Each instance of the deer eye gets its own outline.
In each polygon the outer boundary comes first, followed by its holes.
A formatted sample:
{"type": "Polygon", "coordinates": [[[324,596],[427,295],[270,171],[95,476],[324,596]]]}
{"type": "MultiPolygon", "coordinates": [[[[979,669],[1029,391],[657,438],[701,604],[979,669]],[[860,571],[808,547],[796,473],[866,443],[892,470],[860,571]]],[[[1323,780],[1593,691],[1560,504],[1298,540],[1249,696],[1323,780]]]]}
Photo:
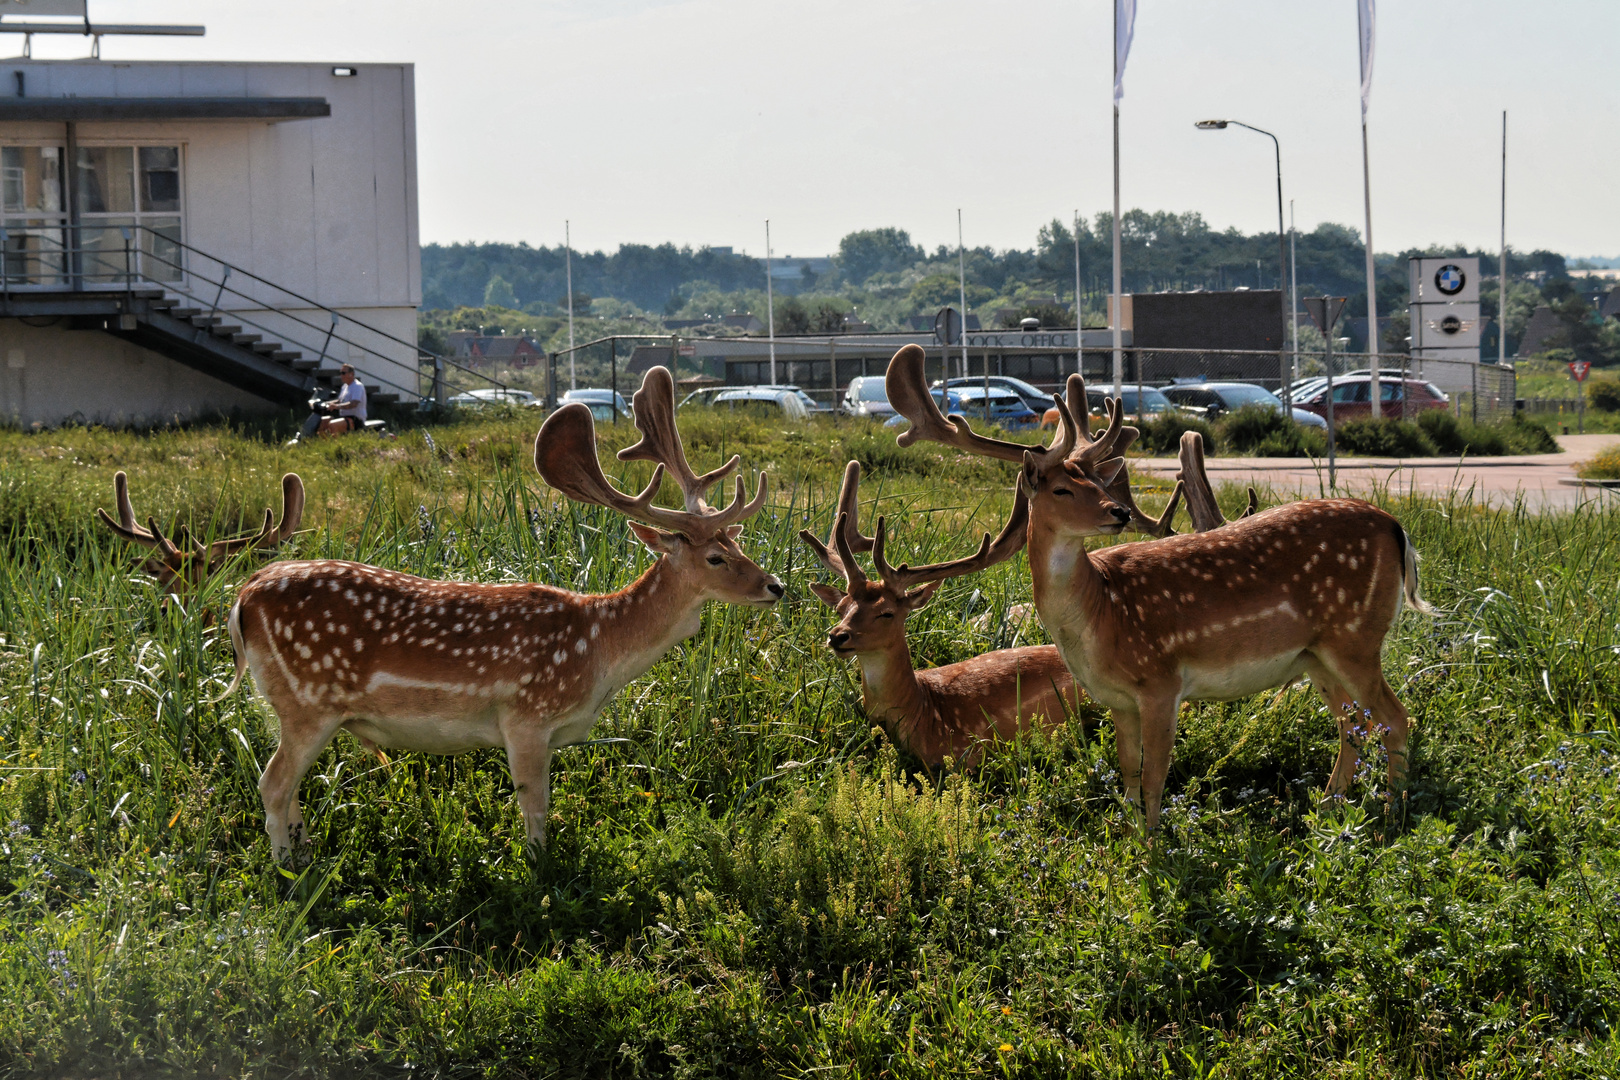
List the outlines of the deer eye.
{"type": "Polygon", "coordinates": [[[708,565],[717,567],[723,565],[725,561],[723,557],[716,555],[712,555],[707,558],[708,565]]]}
{"type": "Polygon", "coordinates": [[[894,612],[881,612],[878,617],[884,619],[890,619],[894,618],[894,612]]]}
{"type": "Polygon", "coordinates": [[[1052,488],[1052,494],[1055,496],[1070,496],[1074,493],[1069,489],[1065,487],[1052,488]]]}

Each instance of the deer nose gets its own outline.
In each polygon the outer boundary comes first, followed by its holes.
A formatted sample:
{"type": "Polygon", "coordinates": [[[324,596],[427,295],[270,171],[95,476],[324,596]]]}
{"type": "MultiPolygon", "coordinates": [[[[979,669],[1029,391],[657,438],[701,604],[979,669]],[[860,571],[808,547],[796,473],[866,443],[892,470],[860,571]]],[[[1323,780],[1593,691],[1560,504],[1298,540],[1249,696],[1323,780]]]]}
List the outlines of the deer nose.
{"type": "Polygon", "coordinates": [[[767,584],[766,589],[774,596],[778,598],[782,597],[785,592],[784,586],[778,581],[773,580],[767,584]]]}
{"type": "Polygon", "coordinates": [[[849,639],[849,632],[836,630],[829,634],[829,646],[836,649],[845,645],[849,639]]]}
{"type": "Polygon", "coordinates": [[[1124,524],[1129,522],[1130,518],[1130,514],[1128,510],[1116,505],[1111,507],[1109,511],[1119,523],[1124,524]]]}

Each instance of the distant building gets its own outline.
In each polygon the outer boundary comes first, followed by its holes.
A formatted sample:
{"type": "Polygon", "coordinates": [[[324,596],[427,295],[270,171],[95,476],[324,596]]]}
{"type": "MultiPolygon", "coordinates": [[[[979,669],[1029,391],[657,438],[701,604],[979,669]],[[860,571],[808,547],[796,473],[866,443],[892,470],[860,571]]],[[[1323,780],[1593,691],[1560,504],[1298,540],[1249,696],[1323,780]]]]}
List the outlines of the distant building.
{"type": "Polygon", "coordinates": [[[0,61],[0,161],[4,283],[0,309],[0,417],[12,423],[158,423],[212,413],[264,412],[301,403],[316,386],[335,386],[340,363],[354,364],[375,403],[418,397],[416,310],[422,297],[417,209],[414,77],[412,65],[11,59],[0,61]]]}
{"type": "MultiPolygon", "coordinates": [[[[904,321],[906,329],[917,332],[933,332],[938,313],[909,316],[904,321]]],[[[970,313],[965,316],[965,329],[970,332],[976,332],[982,330],[979,314],[970,313]]]]}
{"type": "Polygon", "coordinates": [[[1613,318],[1620,319],[1620,286],[1615,286],[1607,294],[1598,308],[1600,316],[1604,318],[1613,318]]]}
{"type": "Polygon", "coordinates": [[[1526,325],[1515,356],[1521,358],[1528,357],[1553,347],[1559,336],[1568,332],[1564,322],[1548,305],[1538,305],[1526,325]]]}
{"type": "Polygon", "coordinates": [[[1360,353],[1384,350],[1384,343],[1390,323],[1390,316],[1379,316],[1376,348],[1369,349],[1367,317],[1344,317],[1338,325],[1343,336],[1348,338],[1348,351],[1360,353]]]}
{"type": "Polygon", "coordinates": [[[723,316],[720,321],[723,326],[750,334],[757,333],[765,329],[765,324],[751,313],[747,314],[735,314],[723,316]]]}
{"type": "Polygon", "coordinates": [[[492,336],[473,338],[467,355],[474,366],[481,364],[504,367],[526,367],[543,361],[547,354],[533,340],[525,336],[492,336]]]}
{"type": "Polygon", "coordinates": [[[1179,349],[1275,351],[1285,346],[1281,293],[1275,290],[1244,290],[1220,292],[1178,292],[1135,294],[1124,307],[1136,347],[1146,349],[1179,349]]]}

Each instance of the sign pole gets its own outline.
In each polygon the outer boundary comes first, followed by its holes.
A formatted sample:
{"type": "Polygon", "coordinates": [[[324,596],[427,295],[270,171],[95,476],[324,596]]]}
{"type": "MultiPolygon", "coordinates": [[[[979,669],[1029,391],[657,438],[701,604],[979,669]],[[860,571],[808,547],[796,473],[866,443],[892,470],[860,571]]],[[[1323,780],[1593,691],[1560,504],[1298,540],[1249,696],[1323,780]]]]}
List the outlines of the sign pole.
{"type": "MultiPolygon", "coordinates": [[[[963,330],[961,342],[962,352],[961,356],[962,376],[965,380],[969,375],[968,347],[965,333],[967,308],[965,296],[965,255],[963,243],[962,220],[962,212],[959,207],[958,212],[959,250],[959,294],[961,307],[963,330]]],[[[988,400],[985,407],[988,411],[988,400]]]]}
{"type": "Polygon", "coordinates": [[[570,391],[577,389],[574,316],[574,292],[572,288],[571,269],[571,223],[565,219],[566,284],[567,294],[567,307],[569,338],[569,357],[570,391]]]}
{"type": "Polygon", "coordinates": [[[767,276],[768,343],[769,353],[769,381],[771,385],[776,385],[776,360],[774,334],[774,308],[771,266],[772,258],[769,219],[765,220],[766,241],[766,254],[765,261],[767,276]]]}
{"type": "Polygon", "coordinates": [[[1506,242],[1505,241],[1505,212],[1507,145],[1507,110],[1503,110],[1501,207],[1499,261],[1498,331],[1499,343],[1499,366],[1506,366],[1505,333],[1505,324],[1508,283],[1506,242]]]}

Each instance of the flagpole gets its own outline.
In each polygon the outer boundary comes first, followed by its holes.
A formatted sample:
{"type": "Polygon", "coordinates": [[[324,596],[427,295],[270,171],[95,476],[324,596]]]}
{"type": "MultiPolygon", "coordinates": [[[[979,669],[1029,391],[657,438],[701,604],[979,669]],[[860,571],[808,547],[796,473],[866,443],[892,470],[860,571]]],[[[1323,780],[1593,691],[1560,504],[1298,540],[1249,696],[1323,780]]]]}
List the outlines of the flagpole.
{"type": "MultiPolygon", "coordinates": [[[[962,225],[962,212],[960,207],[958,213],[959,249],[959,294],[962,317],[961,340],[962,355],[961,360],[961,375],[965,380],[968,376],[968,351],[966,329],[967,306],[965,296],[965,260],[962,225]]],[[[948,368],[948,363],[942,366],[948,368]]]]}
{"type": "Polygon", "coordinates": [[[1378,376],[1380,368],[1378,351],[1379,347],[1377,327],[1376,282],[1370,201],[1370,173],[1368,159],[1367,126],[1363,119],[1362,132],[1364,170],[1364,193],[1366,228],[1366,259],[1368,346],[1370,366],[1372,373],[1372,384],[1376,391],[1370,395],[1372,417],[1377,419],[1382,417],[1381,392],[1378,376]]]}
{"type": "Polygon", "coordinates": [[[766,245],[765,261],[767,276],[768,343],[769,355],[769,384],[776,385],[776,360],[774,334],[774,314],[773,287],[771,269],[771,253],[770,226],[769,220],[765,219],[766,245]]]}
{"type": "Polygon", "coordinates": [[[1296,232],[1294,221],[1294,200],[1289,200],[1289,260],[1290,282],[1290,318],[1293,354],[1291,380],[1298,382],[1299,376],[1298,321],[1297,317],[1299,305],[1297,289],[1297,267],[1295,243],[1296,232]]]}
{"type": "Polygon", "coordinates": [[[570,391],[577,389],[574,318],[574,294],[571,281],[571,223],[565,219],[566,280],[569,339],[569,357],[570,391]]]}
{"type": "Polygon", "coordinates": [[[1503,110],[1501,209],[1501,223],[1499,265],[1498,334],[1499,340],[1499,365],[1506,366],[1505,327],[1508,280],[1507,267],[1507,254],[1505,236],[1506,175],[1507,155],[1507,111],[1503,110]]]}
{"type": "Polygon", "coordinates": [[[1119,110],[1116,103],[1113,110],[1113,210],[1112,265],[1113,310],[1110,321],[1112,329],[1112,368],[1115,393],[1121,395],[1123,382],[1122,331],[1122,297],[1119,156],[1119,110]]]}
{"type": "Polygon", "coordinates": [[[1080,247],[1078,231],[1079,227],[1078,208],[1074,212],[1073,238],[1074,243],[1075,289],[1076,356],[1077,362],[1076,373],[1083,374],[1082,345],[1083,317],[1082,313],[1080,247]]]}
{"type": "Polygon", "coordinates": [[[1377,324],[1376,274],[1370,198],[1370,171],[1367,128],[1367,119],[1376,35],[1375,0],[1358,0],[1358,30],[1361,66],[1361,104],[1365,224],[1368,342],[1371,391],[1370,397],[1371,415],[1375,420],[1382,417],[1379,354],[1380,345],[1377,324]]]}

